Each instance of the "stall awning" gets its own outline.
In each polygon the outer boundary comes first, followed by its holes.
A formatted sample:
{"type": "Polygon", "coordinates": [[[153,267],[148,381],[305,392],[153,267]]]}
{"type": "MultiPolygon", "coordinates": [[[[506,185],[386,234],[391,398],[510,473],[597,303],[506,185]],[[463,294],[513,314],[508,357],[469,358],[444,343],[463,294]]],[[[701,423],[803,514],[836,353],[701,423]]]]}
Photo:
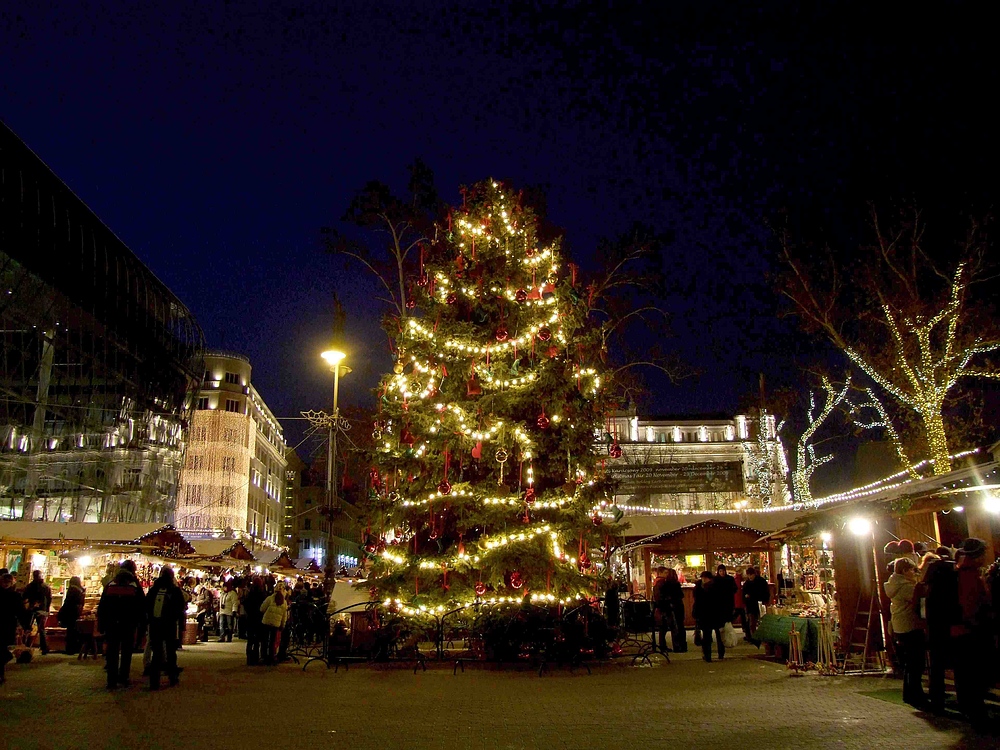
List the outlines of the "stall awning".
{"type": "Polygon", "coordinates": [[[635,540],[626,544],[620,550],[624,552],[639,547],[649,546],[674,548],[678,550],[737,550],[747,549],[757,546],[766,547],[758,542],[764,533],[759,530],[717,519],[707,519],[700,522],[655,535],[635,540]]]}
{"type": "Polygon", "coordinates": [[[68,548],[87,546],[134,546],[173,551],[177,554],[192,554],[194,549],[184,536],[170,524],[154,523],[100,523],[28,521],[0,521],[0,542],[10,546],[19,545],[28,546],[33,545],[68,548]]]}
{"type": "Polygon", "coordinates": [[[206,540],[192,540],[196,555],[209,559],[229,558],[233,560],[246,561],[257,561],[256,557],[244,544],[242,540],[224,539],[210,539],[206,540]]]}

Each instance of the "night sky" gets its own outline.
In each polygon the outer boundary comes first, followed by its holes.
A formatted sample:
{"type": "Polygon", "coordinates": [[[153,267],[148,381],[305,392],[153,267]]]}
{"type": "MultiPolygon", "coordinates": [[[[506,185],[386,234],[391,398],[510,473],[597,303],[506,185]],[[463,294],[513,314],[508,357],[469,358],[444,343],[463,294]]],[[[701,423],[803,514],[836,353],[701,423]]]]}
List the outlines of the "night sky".
{"type": "Polygon", "coordinates": [[[338,222],[355,191],[371,178],[405,186],[407,163],[420,156],[434,169],[442,195],[458,203],[458,185],[489,177],[546,189],[550,219],[566,229],[566,246],[586,265],[600,236],[613,236],[638,219],[674,236],[666,257],[677,348],[703,375],[676,387],[654,376],[649,412],[680,414],[734,411],[764,371],[770,384],[794,382],[807,357],[793,322],[775,318],[780,304],[770,292],[767,218],[780,209],[817,213],[836,223],[874,198],[992,201],[995,192],[997,67],[988,23],[971,6],[949,5],[947,14],[879,18],[857,8],[817,11],[773,3],[766,10],[707,3],[538,3],[336,2],[50,3],[13,1],[0,8],[0,115],[195,313],[210,346],[241,350],[253,360],[255,384],[280,418],[329,402],[330,379],[317,358],[329,338],[335,292],[347,307],[351,377],[342,384],[342,404],[361,403],[389,362],[368,277],[322,250],[319,229],[338,222]]]}

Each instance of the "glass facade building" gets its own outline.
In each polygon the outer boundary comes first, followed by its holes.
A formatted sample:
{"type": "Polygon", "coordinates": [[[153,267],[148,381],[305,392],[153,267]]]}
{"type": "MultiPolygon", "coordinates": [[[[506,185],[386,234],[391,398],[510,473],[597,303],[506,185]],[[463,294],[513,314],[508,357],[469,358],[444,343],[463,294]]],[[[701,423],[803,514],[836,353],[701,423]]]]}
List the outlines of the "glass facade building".
{"type": "Polygon", "coordinates": [[[88,521],[166,522],[173,516],[192,402],[203,378],[203,333],[185,306],[13,132],[0,122],[0,518],[88,521]]]}

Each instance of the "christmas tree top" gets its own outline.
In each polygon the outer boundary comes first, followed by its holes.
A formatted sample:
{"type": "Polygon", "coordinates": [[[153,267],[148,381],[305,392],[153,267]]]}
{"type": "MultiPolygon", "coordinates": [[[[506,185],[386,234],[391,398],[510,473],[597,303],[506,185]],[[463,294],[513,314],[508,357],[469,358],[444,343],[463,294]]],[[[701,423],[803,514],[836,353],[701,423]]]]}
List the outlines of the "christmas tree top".
{"type": "Polygon", "coordinates": [[[594,594],[617,529],[599,514],[610,489],[594,446],[611,408],[601,382],[603,356],[601,330],[588,317],[590,306],[573,266],[563,265],[558,238],[544,238],[534,212],[498,183],[488,180],[465,191],[465,204],[441,223],[435,240],[423,246],[406,305],[411,317],[387,321],[396,356],[395,370],[380,381],[365,548],[374,562],[369,582],[378,598],[405,611],[439,610],[480,601],[568,602],[594,594]]]}

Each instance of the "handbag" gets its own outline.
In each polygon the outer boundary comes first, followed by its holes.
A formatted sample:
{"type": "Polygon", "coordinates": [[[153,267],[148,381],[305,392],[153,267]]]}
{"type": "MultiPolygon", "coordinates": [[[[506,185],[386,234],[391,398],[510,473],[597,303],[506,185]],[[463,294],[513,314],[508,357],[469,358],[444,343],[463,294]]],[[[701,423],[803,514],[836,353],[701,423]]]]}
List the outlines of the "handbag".
{"type": "Polygon", "coordinates": [[[726,622],[722,630],[722,639],[726,648],[734,648],[738,645],[739,641],[737,634],[731,622],[726,622]]]}

